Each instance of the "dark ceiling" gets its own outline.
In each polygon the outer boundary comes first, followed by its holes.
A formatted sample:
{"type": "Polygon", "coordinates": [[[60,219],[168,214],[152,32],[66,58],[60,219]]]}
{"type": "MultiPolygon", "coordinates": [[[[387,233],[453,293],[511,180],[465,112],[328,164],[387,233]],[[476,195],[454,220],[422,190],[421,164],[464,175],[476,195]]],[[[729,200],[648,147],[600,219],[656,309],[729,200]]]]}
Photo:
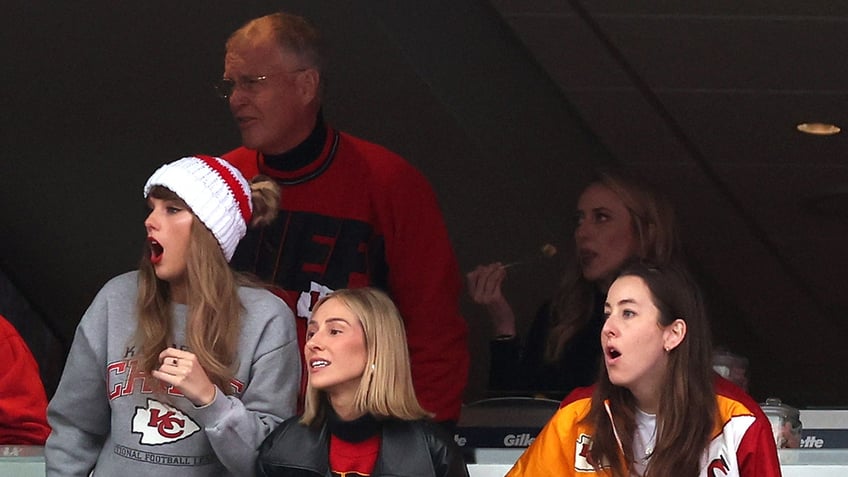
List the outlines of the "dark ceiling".
{"type": "Polygon", "coordinates": [[[685,226],[687,244],[696,260],[734,315],[714,317],[716,339],[751,358],[757,392],[771,393],[805,405],[846,404],[846,363],[836,353],[846,337],[846,233],[848,229],[848,137],[844,134],[827,137],[800,134],[794,126],[806,122],[830,122],[845,127],[848,92],[848,64],[845,60],[848,19],[848,4],[833,2],[720,1],[716,2],[669,1],[665,2],[494,0],[497,10],[616,160],[647,172],[672,195],[685,226]]]}
{"type": "MultiPolygon", "coordinates": [[[[573,202],[579,188],[594,167],[613,161],[637,168],[668,192],[679,211],[687,247],[711,295],[716,341],[751,359],[752,393],[761,400],[772,394],[795,406],[848,406],[848,362],[836,353],[848,336],[845,238],[848,234],[846,133],[828,137],[803,135],[794,128],[800,122],[825,121],[847,126],[848,91],[848,5],[839,2],[695,1],[437,0],[428,2],[282,1],[89,2],[85,5],[13,0],[0,24],[7,70],[1,131],[4,171],[0,179],[0,266],[66,346],[86,305],[107,278],[133,267],[143,238],[141,184],[158,164],[195,152],[222,153],[239,143],[226,111],[207,86],[220,73],[223,40],[241,22],[280,7],[309,16],[325,31],[334,49],[325,113],[334,124],[400,152],[429,177],[438,192],[463,270],[484,262],[530,256],[546,241],[568,250],[573,202]]],[[[557,267],[552,262],[514,271],[506,288],[526,327],[535,309],[555,288],[557,267]]],[[[481,311],[465,301],[475,365],[468,399],[484,396],[488,326],[481,311]]]]}

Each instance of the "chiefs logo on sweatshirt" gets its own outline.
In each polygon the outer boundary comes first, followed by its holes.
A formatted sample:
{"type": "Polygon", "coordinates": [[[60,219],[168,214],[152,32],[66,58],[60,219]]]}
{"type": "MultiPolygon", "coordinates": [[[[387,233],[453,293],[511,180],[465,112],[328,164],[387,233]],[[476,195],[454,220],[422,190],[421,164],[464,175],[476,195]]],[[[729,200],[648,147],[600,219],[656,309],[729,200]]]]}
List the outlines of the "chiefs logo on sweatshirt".
{"type": "Polygon", "coordinates": [[[147,399],[147,408],[137,407],[132,420],[132,433],[141,434],[140,444],[155,445],[171,443],[184,439],[199,431],[201,427],[189,417],[178,409],[153,399],[147,399]]]}

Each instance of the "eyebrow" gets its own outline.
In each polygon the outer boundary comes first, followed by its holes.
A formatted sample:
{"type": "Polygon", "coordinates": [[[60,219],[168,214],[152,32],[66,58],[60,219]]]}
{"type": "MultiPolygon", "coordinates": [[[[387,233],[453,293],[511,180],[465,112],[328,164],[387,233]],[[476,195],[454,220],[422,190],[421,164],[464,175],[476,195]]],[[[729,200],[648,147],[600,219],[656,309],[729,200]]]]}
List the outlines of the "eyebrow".
{"type": "MultiPolygon", "coordinates": [[[[637,305],[639,304],[635,299],[631,298],[627,298],[621,300],[617,302],[618,307],[619,306],[627,304],[632,304],[637,305]]],[[[605,302],[604,305],[606,307],[610,307],[613,305],[611,305],[607,302],[605,302]]]]}
{"type": "Polygon", "coordinates": [[[597,207],[594,207],[587,210],[579,209],[579,208],[575,210],[575,214],[578,215],[588,213],[594,213],[603,212],[612,213],[612,209],[606,206],[601,206],[597,207]]]}
{"type": "MultiPolygon", "coordinates": [[[[350,323],[345,319],[340,317],[330,317],[323,322],[325,323],[340,322],[346,324],[350,327],[350,323]]],[[[311,319],[307,322],[307,326],[315,324],[317,324],[316,320],[311,319]]]]}

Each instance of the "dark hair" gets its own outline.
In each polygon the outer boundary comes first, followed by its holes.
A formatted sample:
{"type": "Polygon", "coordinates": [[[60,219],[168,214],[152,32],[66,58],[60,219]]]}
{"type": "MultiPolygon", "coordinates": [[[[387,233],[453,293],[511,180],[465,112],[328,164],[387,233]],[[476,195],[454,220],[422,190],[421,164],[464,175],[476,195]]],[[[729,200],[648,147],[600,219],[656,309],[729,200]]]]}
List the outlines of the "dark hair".
{"type": "MultiPolygon", "coordinates": [[[[618,277],[631,276],[640,278],[650,290],[652,301],[659,311],[659,324],[666,327],[679,318],[686,322],[686,334],[678,346],[670,350],[666,375],[660,391],[657,419],[657,439],[654,452],[646,470],[645,476],[698,476],[702,454],[711,439],[717,410],[713,385],[710,329],[701,292],[692,277],[682,265],[672,263],[664,266],[654,266],[641,262],[628,264],[620,273],[618,277]]],[[[604,401],[608,400],[627,463],[633,461],[632,446],[635,429],[635,400],[629,389],[611,384],[605,366],[601,371],[592,399],[591,411],[586,418],[595,428],[592,451],[594,462],[612,462],[614,475],[625,476],[626,472],[618,458],[619,450],[610,418],[604,407],[604,401]]]]}

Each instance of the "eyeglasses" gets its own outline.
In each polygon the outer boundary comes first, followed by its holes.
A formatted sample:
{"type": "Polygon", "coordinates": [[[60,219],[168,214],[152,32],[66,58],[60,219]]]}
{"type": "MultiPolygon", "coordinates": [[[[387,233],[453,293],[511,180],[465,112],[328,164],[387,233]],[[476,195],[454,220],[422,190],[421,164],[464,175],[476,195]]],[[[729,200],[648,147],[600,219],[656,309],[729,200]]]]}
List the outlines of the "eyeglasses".
{"type": "Polygon", "coordinates": [[[223,78],[213,84],[218,96],[225,100],[230,98],[236,89],[240,89],[250,94],[255,94],[261,89],[261,85],[268,79],[273,76],[284,74],[292,74],[306,71],[307,68],[300,68],[295,70],[265,75],[253,76],[242,76],[237,79],[223,78]]]}

